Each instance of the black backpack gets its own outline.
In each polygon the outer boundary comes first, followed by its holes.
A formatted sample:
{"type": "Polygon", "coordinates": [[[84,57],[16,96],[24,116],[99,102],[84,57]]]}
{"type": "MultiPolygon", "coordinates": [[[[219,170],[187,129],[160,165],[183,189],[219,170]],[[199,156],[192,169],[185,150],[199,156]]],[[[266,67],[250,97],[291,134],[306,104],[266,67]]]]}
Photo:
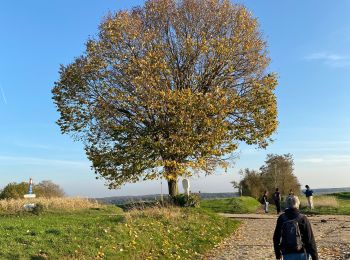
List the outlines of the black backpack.
{"type": "Polygon", "coordinates": [[[260,196],[258,200],[261,204],[264,204],[264,201],[263,196],[260,196]]]}
{"type": "Polygon", "coordinates": [[[265,203],[264,195],[262,196],[260,196],[258,201],[262,204],[266,204],[265,203]]]}
{"type": "Polygon", "coordinates": [[[290,253],[295,252],[300,252],[303,248],[303,244],[300,230],[298,221],[301,219],[302,215],[300,214],[294,219],[288,219],[288,218],[284,213],[282,216],[283,222],[281,230],[281,245],[282,253],[286,252],[290,253]]]}

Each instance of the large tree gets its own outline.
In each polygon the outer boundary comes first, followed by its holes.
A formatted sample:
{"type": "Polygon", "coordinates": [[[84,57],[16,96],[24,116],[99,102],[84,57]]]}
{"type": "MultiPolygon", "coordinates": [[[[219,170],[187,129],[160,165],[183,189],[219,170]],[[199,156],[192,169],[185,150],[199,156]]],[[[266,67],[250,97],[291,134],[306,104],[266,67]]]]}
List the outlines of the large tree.
{"type": "Polygon", "coordinates": [[[266,72],[269,62],[266,44],[259,31],[257,21],[244,6],[232,4],[227,0],[147,0],[143,6],[109,15],[101,23],[98,36],[87,41],[85,53],[70,64],[60,68],[60,77],[53,90],[53,98],[61,116],[58,123],[63,133],[67,133],[84,142],[87,155],[97,174],[107,180],[110,188],[120,187],[123,183],[164,177],[168,182],[170,196],[177,194],[177,178],[197,172],[213,173],[217,166],[225,166],[227,158],[236,150],[239,142],[266,146],[277,126],[276,100],[274,92],[277,83],[275,74],[266,72]]]}
{"type": "Polygon", "coordinates": [[[253,198],[259,199],[262,195],[265,189],[264,182],[261,174],[259,171],[251,170],[247,168],[243,170],[240,170],[240,175],[242,175],[242,180],[238,183],[231,182],[236,186],[237,189],[237,186],[241,195],[255,197],[253,198]]]}
{"type": "Polygon", "coordinates": [[[294,169],[294,165],[293,156],[290,154],[279,155],[277,154],[268,154],[264,165],[260,168],[261,174],[263,177],[263,182],[266,189],[273,193],[275,188],[279,188],[279,191],[283,194],[288,194],[291,189],[295,194],[300,194],[300,184],[298,180],[296,175],[293,174],[294,169]]]}
{"type": "Polygon", "coordinates": [[[243,195],[251,196],[257,198],[261,197],[265,190],[269,191],[270,195],[274,193],[276,188],[279,188],[279,190],[282,195],[286,195],[292,190],[296,194],[300,194],[300,184],[296,175],[292,172],[294,171],[293,167],[294,165],[293,158],[291,154],[278,155],[279,154],[268,154],[265,161],[265,165],[261,166],[259,171],[252,170],[248,169],[241,170],[240,173],[242,175],[242,179],[238,182],[232,181],[234,188],[238,188],[243,195]]]}

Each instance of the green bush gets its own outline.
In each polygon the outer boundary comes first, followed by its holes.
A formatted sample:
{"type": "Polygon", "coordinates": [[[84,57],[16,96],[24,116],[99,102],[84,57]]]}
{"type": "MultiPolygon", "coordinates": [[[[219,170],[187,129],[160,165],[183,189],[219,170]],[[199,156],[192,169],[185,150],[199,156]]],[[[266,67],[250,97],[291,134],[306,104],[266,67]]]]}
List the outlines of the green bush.
{"type": "MultiPolygon", "coordinates": [[[[33,185],[33,193],[38,197],[50,198],[55,197],[63,197],[64,195],[64,191],[56,184],[55,184],[51,181],[45,181],[45,180],[37,184],[33,185]]],[[[29,192],[29,183],[25,182],[18,183],[14,182],[6,185],[0,193],[0,199],[16,199],[23,198],[23,196],[29,192]]]]}
{"type": "Polygon", "coordinates": [[[182,207],[199,207],[200,205],[200,199],[199,195],[195,194],[190,194],[189,196],[186,194],[178,194],[172,198],[175,205],[182,207]]]}
{"type": "Polygon", "coordinates": [[[29,184],[25,182],[20,183],[12,182],[14,183],[10,183],[4,187],[0,194],[0,199],[16,199],[23,198],[24,195],[28,193],[29,189],[29,184]]]}
{"type": "Polygon", "coordinates": [[[51,198],[54,197],[64,197],[65,194],[61,187],[58,185],[49,180],[44,180],[34,186],[33,188],[35,192],[35,194],[39,197],[51,198]]]}

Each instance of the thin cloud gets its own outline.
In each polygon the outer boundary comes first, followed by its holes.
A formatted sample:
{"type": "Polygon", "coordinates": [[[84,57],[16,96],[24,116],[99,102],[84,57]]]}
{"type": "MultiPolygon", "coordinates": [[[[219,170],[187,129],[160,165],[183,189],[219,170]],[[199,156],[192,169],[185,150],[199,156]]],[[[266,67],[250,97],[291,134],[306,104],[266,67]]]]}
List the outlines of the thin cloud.
{"type": "Polygon", "coordinates": [[[7,99],[5,95],[5,93],[1,85],[0,86],[0,90],[1,94],[0,92],[1,96],[1,97],[5,105],[7,104],[7,99]]]}
{"type": "Polygon", "coordinates": [[[14,145],[18,147],[25,148],[41,149],[44,150],[53,150],[53,147],[46,145],[39,144],[23,143],[15,142],[14,145]]]}
{"type": "Polygon", "coordinates": [[[345,67],[350,66],[350,58],[349,56],[341,55],[333,53],[323,52],[317,52],[308,55],[304,57],[305,60],[312,61],[319,61],[326,65],[333,67],[345,67]]]}
{"type": "Polygon", "coordinates": [[[332,154],[337,152],[340,153],[348,153],[349,150],[350,152],[350,141],[346,140],[342,141],[295,141],[291,142],[288,146],[292,152],[292,153],[296,151],[311,151],[316,152],[325,151],[329,151],[328,155],[329,154],[332,154]]]}
{"type": "Polygon", "coordinates": [[[320,53],[314,53],[309,55],[305,57],[305,59],[310,60],[322,60],[333,61],[337,61],[346,59],[345,57],[335,54],[331,54],[323,52],[318,52],[320,53]]]}
{"type": "Polygon", "coordinates": [[[67,148],[62,146],[53,145],[37,143],[17,141],[10,144],[14,145],[14,146],[26,149],[46,150],[49,151],[60,151],[69,152],[74,151],[72,152],[80,151],[82,150],[74,147],[72,149],[71,147],[67,148]]]}
{"type": "Polygon", "coordinates": [[[297,161],[308,163],[323,163],[324,161],[324,159],[322,158],[304,158],[306,159],[301,159],[297,161]]]}
{"type": "Polygon", "coordinates": [[[300,162],[308,163],[321,164],[340,164],[338,163],[346,164],[350,163],[350,155],[329,155],[325,156],[322,156],[305,158],[297,160],[300,162]]]}
{"type": "Polygon", "coordinates": [[[32,157],[28,157],[8,156],[0,156],[0,162],[2,161],[11,162],[15,162],[16,164],[37,165],[41,165],[48,166],[46,165],[55,166],[70,166],[85,167],[89,167],[89,163],[84,161],[79,161],[63,160],[51,159],[32,157]]]}

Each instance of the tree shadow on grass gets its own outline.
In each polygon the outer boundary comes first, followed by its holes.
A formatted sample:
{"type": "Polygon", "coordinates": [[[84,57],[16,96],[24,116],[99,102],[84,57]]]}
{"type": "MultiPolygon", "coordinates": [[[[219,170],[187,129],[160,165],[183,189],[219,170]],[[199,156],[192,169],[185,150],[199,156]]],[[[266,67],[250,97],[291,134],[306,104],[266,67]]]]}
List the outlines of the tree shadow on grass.
{"type": "Polygon", "coordinates": [[[3,259],[15,260],[16,260],[20,259],[20,255],[18,254],[7,254],[5,255],[1,254],[0,257],[2,260],[3,258],[1,257],[6,257],[3,259]]]}

